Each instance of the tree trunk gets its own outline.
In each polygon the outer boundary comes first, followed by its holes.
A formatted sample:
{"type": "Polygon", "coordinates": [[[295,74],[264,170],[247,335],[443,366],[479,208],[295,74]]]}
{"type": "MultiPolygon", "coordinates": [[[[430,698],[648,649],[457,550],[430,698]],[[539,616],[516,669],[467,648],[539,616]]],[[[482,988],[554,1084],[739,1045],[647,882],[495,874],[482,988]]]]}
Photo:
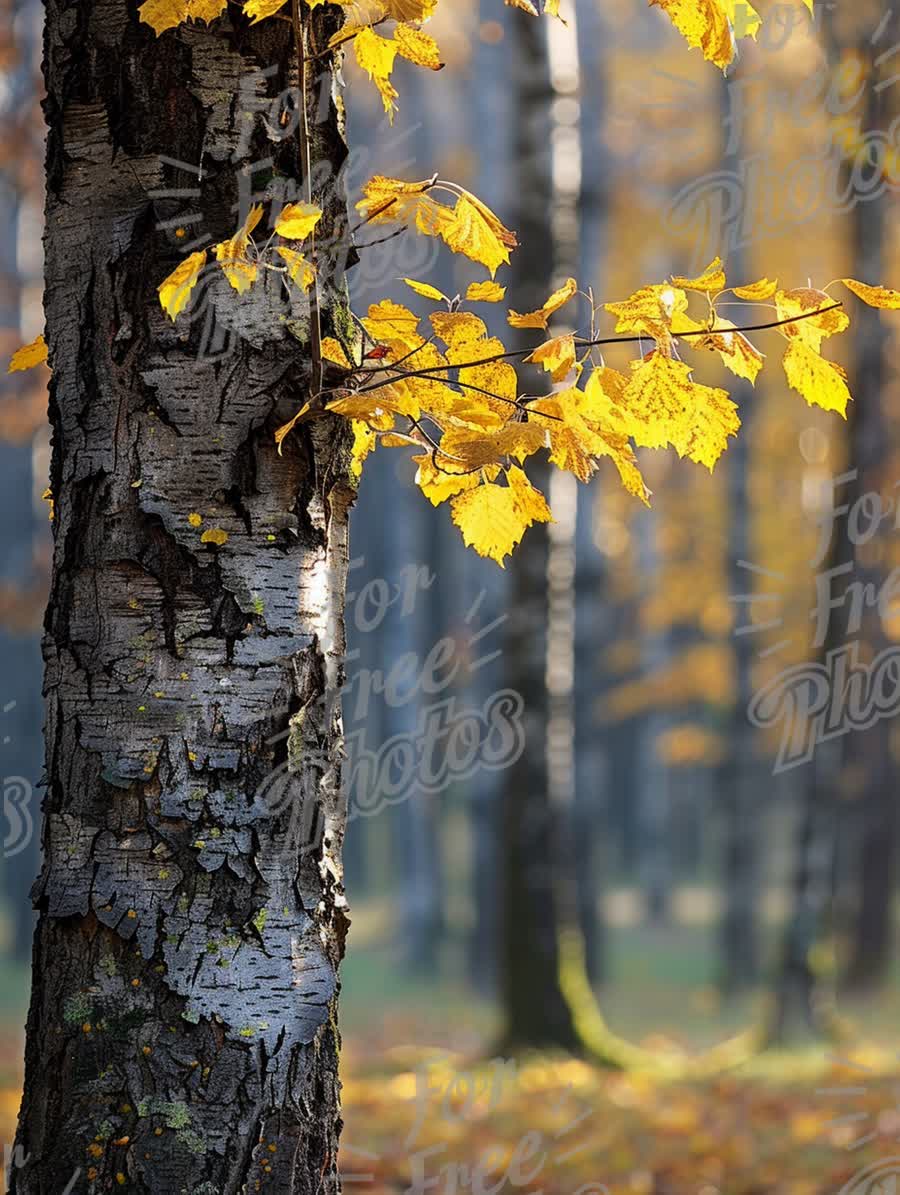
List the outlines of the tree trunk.
{"type": "MultiPolygon", "coordinates": [[[[48,0],[45,64],[49,134],[45,304],[51,367],[52,486],[56,501],[54,572],[45,629],[48,790],[45,805],[44,870],[34,892],[39,915],[23,1100],[11,1188],[16,1195],[124,1188],[153,1194],[335,1191],[339,1120],[337,976],[347,924],[341,874],[340,721],[333,704],[322,699],[340,683],[349,487],[345,427],[326,418],[302,426],[277,455],[272,429],[308,396],[311,353],[288,333],[261,286],[238,298],[214,269],[207,294],[218,318],[240,330],[227,357],[198,356],[199,324],[167,321],[155,290],[177,262],[176,241],[163,227],[187,205],[152,193],[186,186],[213,242],[233,235],[240,180],[249,177],[238,139],[251,123],[250,146],[274,183],[296,180],[296,140],[269,141],[262,122],[240,111],[242,80],[261,97],[297,84],[290,23],[219,20],[155,35],[126,0],[48,0]],[[310,850],[301,849],[310,801],[318,805],[321,830],[310,850]],[[227,543],[202,542],[205,529],[227,531],[227,543]]],[[[337,172],[345,153],[333,103],[315,128],[315,155],[337,172]]],[[[345,205],[337,187],[320,201],[327,230],[344,228],[345,205]]],[[[316,42],[321,45],[343,17],[315,11],[316,42]]],[[[328,328],[341,300],[331,294],[322,313],[328,328]]]]}
{"type": "MultiPolygon", "coordinates": [[[[549,538],[545,526],[531,528],[510,563],[509,612],[504,647],[507,686],[522,694],[524,705],[525,748],[517,762],[505,772],[502,799],[502,931],[500,981],[507,1048],[551,1046],[574,1049],[577,1039],[571,1013],[559,986],[558,899],[554,888],[555,836],[559,828],[551,806],[546,741],[549,704],[546,675],[547,577],[549,538]]],[[[536,22],[514,20],[508,25],[518,113],[515,167],[518,205],[515,222],[522,245],[514,260],[515,291],[529,310],[541,304],[552,287],[553,244],[548,242],[547,214],[553,193],[549,157],[549,110],[553,94],[547,59],[544,27],[536,22]]],[[[545,467],[534,472],[534,483],[546,491],[550,471],[545,467]]]]}
{"type": "MultiPolygon", "coordinates": [[[[867,988],[885,979],[891,962],[892,910],[896,882],[897,818],[889,720],[882,718],[866,729],[854,731],[846,740],[844,797],[852,803],[857,819],[855,874],[857,905],[847,981],[850,987],[867,988]]],[[[855,359],[851,379],[855,401],[849,415],[854,479],[837,498],[851,506],[869,494],[881,494],[885,503],[897,501],[890,470],[891,427],[886,416],[887,331],[880,312],[862,304],[854,311],[855,359]]],[[[886,271],[885,235],[892,196],[882,190],[877,197],[852,209],[854,276],[863,279],[881,279],[886,271]]],[[[878,58],[870,73],[883,75],[879,85],[868,87],[864,128],[890,128],[899,111],[890,76],[894,73],[889,62],[881,62],[884,48],[897,44],[900,28],[897,12],[889,11],[877,38],[860,38],[854,52],[878,58]]],[[[880,593],[890,570],[887,539],[893,532],[893,520],[886,520],[872,544],[856,546],[854,579],[880,593]]],[[[871,661],[892,645],[876,608],[868,607],[863,615],[860,637],[863,660],[871,661]]]]}
{"type": "MultiPolygon", "coordinates": [[[[732,641],[735,681],[734,703],[731,709],[727,737],[727,756],[721,767],[723,827],[722,873],[723,909],[719,932],[720,954],[720,987],[727,996],[753,987],[760,977],[760,950],[756,901],[760,894],[760,825],[765,787],[755,750],[754,733],[747,715],[753,691],[753,659],[755,651],[751,635],[734,633],[732,641]]],[[[746,562],[754,560],[750,495],[750,458],[755,404],[753,388],[745,379],[729,379],[731,396],[738,403],[742,427],[725,459],[729,497],[728,573],[730,593],[736,596],[753,589],[753,574],[747,571],[746,562]]],[[[749,277],[744,248],[726,243],[719,250],[733,278],[749,277]]],[[[740,170],[740,146],[723,147],[721,169],[734,172],[740,170]]],[[[735,604],[735,630],[750,623],[751,603],[735,604]]],[[[721,92],[725,118],[729,117],[731,81],[722,81],[721,92]]]]}
{"type": "MultiPolygon", "coordinates": [[[[0,503],[5,515],[0,537],[0,653],[5,666],[0,737],[2,741],[3,841],[2,883],[9,917],[12,955],[18,962],[28,962],[35,925],[27,893],[39,866],[36,788],[41,769],[40,610],[46,595],[46,574],[37,565],[47,535],[45,510],[36,511],[40,491],[35,482],[35,431],[42,421],[43,378],[21,373],[4,378],[4,395],[0,411],[0,503]]],[[[5,151],[0,167],[0,221],[5,232],[0,247],[0,340],[8,356],[23,340],[33,339],[27,290],[38,282],[39,266],[33,247],[24,244],[29,220],[39,213],[40,193],[34,162],[39,112],[36,91],[38,7],[28,1],[3,5],[0,57],[6,63],[4,100],[0,101],[0,124],[5,151]]]]}

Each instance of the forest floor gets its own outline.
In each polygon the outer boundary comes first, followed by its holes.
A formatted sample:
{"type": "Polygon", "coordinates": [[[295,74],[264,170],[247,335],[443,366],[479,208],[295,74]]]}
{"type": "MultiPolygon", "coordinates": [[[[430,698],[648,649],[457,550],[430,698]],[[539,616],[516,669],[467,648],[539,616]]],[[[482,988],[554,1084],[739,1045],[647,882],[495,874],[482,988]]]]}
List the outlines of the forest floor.
{"type": "MultiPolygon", "coordinates": [[[[532,1195],[853,1195],[900,1194],[900,989],[894,984],[878,997],[847,1010],[870,1041],[833,1054],[811,1042],[786,1053],[762,1055],[741,1069],[704,1082],[663,1081],[638,1073],[618,1075],[562,1055],[512,1059],[494,1058],[495,1010],[466,989],[448,982],[414,981],[381,952],[352,953],[345,970],[343,1000],[345,1124],[341,1160],[346,1195],[499,1195],[519,1189],[532,1195]]],[[[605,1008],[615,1028],[654,1051],[699,1049],[729,1034],[750,1012],[749,1004],[723,1011],[708,988],[688,988],[677,977],[638,985],[611,985],[605,1008]]],[[[25,973],[5,968],[0,981],[0,1142],[12,1142],[20,1092],[25,973]]]]}

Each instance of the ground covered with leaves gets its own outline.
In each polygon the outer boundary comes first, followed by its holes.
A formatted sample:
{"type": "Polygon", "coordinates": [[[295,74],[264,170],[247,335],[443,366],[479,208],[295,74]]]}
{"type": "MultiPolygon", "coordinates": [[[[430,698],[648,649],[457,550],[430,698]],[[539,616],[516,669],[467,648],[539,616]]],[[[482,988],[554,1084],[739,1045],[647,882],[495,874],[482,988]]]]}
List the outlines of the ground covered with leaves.
{"type": "MultiPolygon", "coordinates": [[[[665,1082],[640,1074],[611,1073],[565,1056],[500,1057],[490,1046],[490,1027],[476,1006],[470,1018],[461,1004],[452,1017],[436,1006],[417,1015],[406,1007],[381,1016],[362,1016],[349,1000],[343,1070],[345,1123],[341,1159],[344,1188],[350,1195],[432,1191],[437,1195],[494,1195],[519,1189],[535,1195],[790,1195],[895,1195],[900,1188],[900,1058],[889,1046],[851,1046],[836,1053],[818,1047],[761,1056],[742,1070],[701,1082],[665,1082]]],[[[0,1141],[12,1142],[20,1092],[22,1038],[11,1023],[0,1038],[0,1141]]],[[[652,1049],[671,1049],[671,1040],[649,1036],[641,1043],[652,1049]]]]}
{"type": "Polygon", "coordinates": [[[843,1191],[887,1195],[899,1189],[900,1076],[889,1074],[884,1053],[853,1051],[840,1059],[775,1057],[746,1077],[734,1074],[701,1083],[662,1083],[637,1074],[608,1074],[581,1061],[561,1057],[473,1062],[465,1053],[372,1049],[357,1041],[348,1052],[345,1080],[345,1142],[342,1159],[347,1189],[373,1191],[497,1192],[518,1187],[532,1192],[631,1193],[635,1195],[824,1195],[843,1191]]]}

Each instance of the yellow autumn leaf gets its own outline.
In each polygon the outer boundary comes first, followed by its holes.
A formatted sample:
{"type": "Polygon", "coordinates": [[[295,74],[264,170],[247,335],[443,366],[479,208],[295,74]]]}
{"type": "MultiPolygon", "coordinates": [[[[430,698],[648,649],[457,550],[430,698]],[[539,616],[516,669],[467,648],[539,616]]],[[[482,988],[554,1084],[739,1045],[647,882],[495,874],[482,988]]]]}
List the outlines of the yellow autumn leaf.
{"type": "Polygon", "coordinates": [[[222,546],[228,541],[229,537],[228,533],[220,528],[212,528],[202,533],[201,538],[201,543],[211,543],[217,546],[222,546]]]}
{"type": "Polygon", "coordinates": [[[419,318],[406,307],[388,300],[383,300],[375,304],[370,305],[367,317],[362,320],[363,326],[376,343],[394,340],[398,341],[408,348],[413,348],[422,342],[418,334],[419,318]]]}
{"type": "Polygon", "coordinates": [[[778,281],[763,278],[747,285],[732,288],[734,295],[744,300],[758,302],[764,301],[772,297],[778,289],[778,281]]]}
{"type": "Polygon", "coordinates": [[[673,318],[685,314],[688,304],[687,295],[682,289],[666,284],[644,286],[624,300],[605,304],[605,309],[618,318],[614,331],[624,334],[646,335],[656,340],[659,345],[666,347],[670,344],[673,330],[673,318]]]}
{"type": "Polygon", "coordinates": [[[576,354],[573,334],[567,334],[548,340],[536,348],[525,360],[529,362],[541,364],[546,372],[550,373],[553,381],[557,382],[563,380],[576,366],[576,354]]]}
{"type": "Polygon", "coordinates": [[[492,281],[483,282],[470,284],[466,292],[466,300],[474,302],[501,302],[506,294],[507,289],[492,281]]]}
{"type": "Polygon", "coordinates": [[[361,419],[382,431],[392,429],[397,414],[412,418],[418,418],[421,412],[419,403],[414,391],[408,386],[392,383],[386,384],[364,393],[349,394],[328,403],[327,409],[351,419],[361,419]]]}
{"type": "Polygon", "coordinates": [[[599,439],[581,416],[578,409],[579,392],[573,388],[543,399],[536,400],[531,406],[535,417],[545,427],[550,443],[550,461],[558,467],[571,472],[581,481],[587,482],[596,469],[595,457],[603,451],[599,439]],[[546,420],[537,418],[546,415],[546,420]]]}
{"type": "Polygon", "coordinates": [[[253,24],[278,12],[285,4],[287,0],[245,0],[243,10],[246,16],[250,17],[253,24]]]}
{"type": "Polygon", "coordinates": [[[725,390],[695,384],[693,390],[695,404],[691,425],[674,445],[680,456],[685,457],[705,466],[712,472],[715,464],[727,447],[728,437],[737,435],[740,425],[736,404],[731,400],[725,390]]]}
{"type": "Polygon", "coordinates": [[[284,441],[296,425],[310,409],[310,403],[306,402],[291,420],[277,429],[274,436],[275,442],[278,447],[278,454],[281,455],[284,441]]]}
{"type": "Polygon", "coordinates": [[[226,10],[227,0],[188,0],[188,20],[198,20],[208,23],[220,16],[226,10]]]}
{"type": "Polygon", "coordinates": [[[186,0],[146,0],[138,9],[138,14],[141,21],[150,25],[158,36],[168,29],[177,26],[187,19],[188,5],[186,0]]]}
{"type": "Polygon", "coordinates": [[[440,57],[440,52],[436,41],[428,34],[407,24],[399,24],[395,30],[394,37],[396,52],[416,65],[435,71],[441,70],[444,65],[440,57]]]}
{"type": "Polygon", "coordinates": [[[303,254],[286,247],[281,246],[276,250],[286,263],[288,275],[291,281],[307,292],[312,288],[316,276],[314,267],[303,254]]]}
{"type": "Polygon", "coordinates": [[[515,7],[535,16],[540,16],[538,10],[532,2],[532,0],[503,0],[507,6],[515,7]]]}
{"type": "Polygon", "coordinates": [[[626,489],[646,503],[648,492],[638,468],[633,449],[626,434],[611,413],[611,404],[595,376],[585,391],[573,387],[529,404],[534,417],[546,424],[546,432],[550,442],[550,461],[559,467],[573,473],[582,482],[587,482],[596,470],[598,457],[607,457],[613,460],[626,489]]]}
{"type": "Polygon", "coordinates": [[[276,221],[275,232],[286,239],[299,240],[306,239],[315,229],[322,217],[322,210],[318,205],[301,202],[286,205],[282,210],[276,221]]]}
{"type": "Polygon", "coordinates": [[[363,186],[363,196],[356,206],[368,221],[376,223],[385,222],[396,222],[414,225],[419,204],[427,197],[434,184],[434,179],[408,182],[376,174],[363,186]]]}
{"type": "Polygon", "coordinates": [[[343,347],[334,337],[323,337],[321,344],[321,352],[323,359],[327,360],[340,366],[349,372],[353,367],[349,360],[343,347]]]}
{"type": "Polygon", "coordinates": [[[455,208],[450,209],[437,205],[444,210],[432,213],[433,223],[430,227],[427,222],[417,222],[418,229],[440,237],[452,250],[486,266],[493,278],[499,266],[510,262],[510,251],[519,245],[514,233],[505,228],[493,212],[467,191],[458,197],[455,208]]]}
{"type": "Polygon", "coordinates": [[[441,442],[441,452],[470,468],[480,468],[490,464],[501,464],[506,457],[512,456],[521,462],[544,446],[546,442],[546,431],[541,421],[528,422],[512,421],[495,430],[489,431],[471,428],[452,428],[445,433],[441,442]]]}
{"type": "Polygon", "coordinates": [[[440,184],[441,189],[448,191],[455,197],[454,207],[439,201],[433,192],[438,189],[435,178],[409,183],[383,176],[375,176],[364,185],[362,199],[355,205],[368,222],[404,224],[426,235],[442,239],[452,250],[486,266],[493,276],[500,265],[509,263],[509,251],[519,245],[515,233],[505,227],[493,211],[471,193],[458,186],[440,184]]]}
{"type": "Polygon", "coordinates": [[[628,381],[623,375],[608,367],[599,367],[593,371],[583,391],[573,388],[533,404],[545,413],[555,414],[563,420],[565,430],[556,422],[548,424],[548,432],[555,455],[550,459],[559,464],[564,456],[567,462],[562,465],[586,481],[594,469],[594,458],[605,456],[613,460],[625,489],[647,505],[649,493],[639,469],[629,437],[625,415],[619,401],[628,381]]]}
{"type": "Polygon", "coordinates": [[[514,311],[508,312],[508,321],[511,326],[518,328],[539,328],[546,329],[552,315],[563,307],[577,293],[577,283],[575,279],[570,277],[563,286],[552,294],[539,310],[524,314],[520,314],[514,311]]]}
{"type": "Polygon", "coordinates": [[[407,278],[401,280],[416,293],[423,297],[440,302],[448,302],[447,297],[439,290],[430,284],[407,278]]]}
{"type": "Polygon", "coordinates": [[[357,33],[353,43],[356,58],[360,66],[369,76],[379,91],[385,111],[392,122],[398,94],[391,81],[391,77],[398,48],[397,44],[394,40],[383,37],[370,26],[366,26],[357,33]]]}
{"type": "Polygon", "coordinates": [[[7,373],[10,373],[27,370],[47,361],[48,351],[43,332],[31,342],[19,348],[13,355],[8,366],[7,373]]]}
{"type": "Polygon", "coordinates": [[[418,467],[415,482],[432,505],[436,507],[463,491],[473,489],[480,484],[480,470],[470,469],[458,462],[452,461],[438,453],[434,454],[412,457],[418,467]]]}
{"type": "Polygon", "coordinates": [[[209,22],[215,19],[225,11],[228,0],[146,0],[138,9],[138,14],[141,21],[152,26],[158,37],[166,30],[189,20],[209,22]]]}
{"type": "Polygon", "coordinates": [[[844,278],[840,281],[859,298],[869,305],[876,308],[894,310],[900,309],[900,292],[877,285],[873,286],[848,278],[844,278]]]}
{"type": "MultiPolygon", "coordinates": [[[[498,338],[488,338],[469,347],[476,349],[476,358],[486,363],[465,369],[460,375],[463,380],[483,392],[480,398],[481,416],[494,423],[503,422],[507,419],[518,396],[518,378],[515,368],[507,361],[499,359],[492,360],[505,352],[505,346],[498,338]]],[[[454,354],[459,361],[463,356],[462,349],[454,354]]]]}
{"type": "Polygon", "coordinates": [[[529,481],[525,472],[513,465],[506,474],[507,486],[486,482],[451,499],[452,518],[461,531],[465,543],[481,555],[493,559],[503,568],[505,558],[521,540],[526,530],[535,523],[552,521],[551,513],[544,497],[529,481]]]}
{"type": "Polygon", "coordinates": [[[377,438],[375,433],[364,421],[352,420],[351,424],[353,439],[351,450],[351,473],[357,478],[361,476],[364,461],[375,448],[377,443],[377,438]]]}
{"type": "Polygon", "coordinates": [[[239,293],[244,293],[256,279],[258,271],[257,263],[248,259],[246,255],[249,246],[250,236],[262,217],[263,206],[259,204],[251,207],[243,224],[233,237],[214,246],[216,257],[231,286],[239,293]]]}
{"type": "Polygon", "coordinates": [[[422,446],[422,442],[420,437],[406,433],[392,431],[380,435],[379,439],[381,444],[386,447],[413,447],[419,450],[422,446]]]}
{"type": "Polygon", "coordinates": [[[645,360],[632,363],[633,374],[622,394],[622,402],[627,414],[631,434],[636,444],[652,449],[672,445],[682,456],[686,455],[711,467],[725,446],[728,435],[737,430],[736,408],[725,392],[692,382],[690,366],[655,351],[645,360]]]}
{"type": "Polygon", "coordinates": [[[723,363],[730,372],[755,384],[756,378],[764,362],[764,356],[736,327],[732,322],[720,318],[705,337],[690,339],[691,347],[706,348],[718,353],[723,363]]]}
{"type": "Polygon", "coordinates": [[[851,398],[846,382],[846,374],[839,365],[823,359],[814,348],[802,340],[795,339],[790,341],[783,359],[783,366],[789,385],[806,399],[808,403],[830,411],[835,411],[845,417],[847,404],[851,398]]]}
{"type": "Polygon", "coordinates": [[[207,250],[202,250],[188,255],[158,287],[159,300],[163,309],[174,321],[187,304],[207,260],[207,250]]]}
{"type": "Polygon", "coordinates": [[[485,338],[487,329],[484,321],[472,313],[463,311],[449,312],[438,312],[431,313],[429,320],[436,334],[446,345],[449,351],[447,360],[451,363],[488,356],[480,347],[477,352],[469,347],[485,338]]]}
{"type": "Polygon", "coordinates": [[[672,284],[680,288],[708,293],[722,291],[726,286],[726,278],[721,260],[717,255],[698,277],[689,277],[673,276],[671,280],[672,284]]]}
{"type": "Polygon", "coordinates": [[[713,62],[723,70],[733,61],[736,49],[736,41],[745,36],[755,38],[762,21],[755,9],[745,0],[650,0],[651,4],[662,8],[691,47],[699,48],[707,60],[713,62]]]}
{"type": "Polygon", "coordinates": [[[775,296],[776,311],[779,319],[792,319],[802,315],[806,317],[794,323],[786,324],[778,330],[787,338],[799,340],[818,352],[823,339],[847,329],[850,321],[845,312],[834,305],[835,301],[824,291],[806,287],[788,291],[778,290],[775,296]],[[821,314],[808,314],[821,311],[821,314]]]}

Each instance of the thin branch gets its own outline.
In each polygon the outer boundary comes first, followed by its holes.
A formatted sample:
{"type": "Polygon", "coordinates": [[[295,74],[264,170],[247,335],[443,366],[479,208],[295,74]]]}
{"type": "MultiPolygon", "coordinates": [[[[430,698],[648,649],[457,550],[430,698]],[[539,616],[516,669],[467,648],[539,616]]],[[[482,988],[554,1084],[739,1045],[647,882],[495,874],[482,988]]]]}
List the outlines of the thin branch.
{"type": "Polygon", "coordinates": [[[332,54],[339,48],[355,38],[363,27],[375,28],[392,18],[387,17],[383,17],[375,21],[371,22],[366,26],[352,28],[350,32],[346,32],[336,41],[332,44],[330,44],[323,50],[309,55],[308,61],[315,61],[332,54]]]}
{"type": "MultiPolygon", "coordinates": [[[[837,301],[828,306],[783,319],[760,324],[718,329],[714,328],[707,328],[672,334],[675,339],[697,336],[707,336],[717,333],[762,331],[800,322],[843,306],[843,302],[837,301]]],[[[513,350],[472,361],[451,363],[448,368],[461,369],[473,368],[502,361],[523,358],[532,354],[534,349],[513,350]]],[[[647,339],[647,334],[631,336],[615,336],[590,339],[575,337],[575,341],[579,347],[591,347],[616,344],[641,343],[647,339]]],[[[405,372],[404,377],[409,378],[429,375],[429,370],[405,372]]]]}
{"type": "MultiPolygon", "coordinates": [[[[828,306],[794,316],[758,324],[719,329],[715,328],[673,333],[675,339],[729,332],[753,332],[774,329],[808,319],[843,306],[843,301],[836,301],[828,306]]],[[[633,337],[618,337],[587,340],[578,337],[574,338],[580,346],[588,347],[605,344],[636,342],[646,338],[646,336],[635,336],[633,337]]]]}
{"type": "MultiPolygon", "coordinates": [[[[456,386],[494,399],[512,406],[523,412],[564,423],[564,419],[531,409],[523,405],[518,399],[512,400],[481,387],[463,381],[459,379],[451,380],[440,377],[438,373],[423,371],[410,372],[404,371],[397,371],[397,377],[387,379],[379,383],[374,383],[354,390],[353,394],[361,394],[377,390],[391,384],[395,381],[415,377],[438,381],[450,386],[456,386]]],[[[388,365],[381,368],[386,371],[395,367],[388,365]]]]}
{"type": "MultiPolygon", "coordinates": [[[[291,0],[292,22],[298,58],[301,117],[298,123],[298,134],[300,150],[300,164],[304,176],[307,204],[313,204],[311,140],[309,116],[309,72],[304,29],[300,12],[300,0],[291,0]]],[[[322,390],[323,374],[321,309],[317,268],[314,281],[309,295],[310,303],[311,350],[312,362],[311,391],[315,394],[322,390]]],[[[309,253],[314,266],[316,265],[315,230],[309,236],[309,253]]]]}
{"type": "Polygon", "coordinates": [[[409,231],[406,227],[402,227],[381,238],[362,244],[354,244],[354,248],[359,251],[380,245],[386,243],[391,240],[395,239],[409,231]]]}

